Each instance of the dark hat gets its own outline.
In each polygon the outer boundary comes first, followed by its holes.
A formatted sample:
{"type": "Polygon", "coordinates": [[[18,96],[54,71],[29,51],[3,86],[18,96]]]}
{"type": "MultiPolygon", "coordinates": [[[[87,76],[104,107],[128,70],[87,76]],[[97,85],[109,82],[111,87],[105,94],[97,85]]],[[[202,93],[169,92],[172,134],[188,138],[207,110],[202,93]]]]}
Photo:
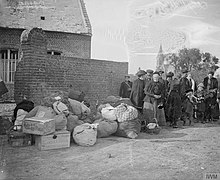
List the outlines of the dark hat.
{"type": "Polygon", "coordinates": [[[209,71],[208,74],[212,74],[213,77],[214,73],[213,71],[209,71]]]}
{"type": "Polygon", "coordinates": [[[169,73],[165,76],[168,77],[173,77],[174,75],[174,73],[172,72],[167,72],[169,73]]]}
{"type": "Polygon", "coordinates": [[[124,76],[130,78],[130,75],[126,75],[124,76]]]}
{"type": "Polygon", "coordinates": [[[186,69],[184,69],[180,72],[184,73],[188,73],[189,71],[186,69]]]}
{"type": "Polygon", "coordinates": [[[158,70],[159,73],[163,74],[165,72],[162,70],[158,70]]]}
{"type": "Polygon", "coordinates": [[[150,69],[148,69],[147,68],[146,73],[153,74],[154,71],[150,69]]]}
{"type": "Polygon", "coordinates": [[[146,74],[146,72],[144,70],[140,70],[135,74],[139,77],[146,74]]]}
{"type": "Polygon", "coordinates": [[[189,89],[185,91],[186,94],[190,92],[194,92],[193,91],[192,89],[189,89]]]}
{"type": "Polygon", "coordinates": [[[152,74],[156,74],[160,75],[161,74],[157,71],[156,71],[152,74]]]}

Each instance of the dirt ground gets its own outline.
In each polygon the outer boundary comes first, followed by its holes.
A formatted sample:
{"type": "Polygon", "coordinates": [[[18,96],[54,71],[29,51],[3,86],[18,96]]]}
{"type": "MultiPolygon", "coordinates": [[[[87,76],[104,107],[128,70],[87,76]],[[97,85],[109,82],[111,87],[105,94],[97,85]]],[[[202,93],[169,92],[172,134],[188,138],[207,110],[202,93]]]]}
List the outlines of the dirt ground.
{"type": "Polygon", "coordinates": [[[137,180],[141,179],[146,180],[202,180],[205,173],[213,172],[220,173],[220,127],[219,122],[212,124],[203,124],[197,123],[192,127],[185,127],[177,129],[168,128],[164,128],[159,135],[152,135],[144,133],[140,134],[139,138],[134,140],[112,136],[107,138],[98,139],[96,145],[92,147],[82,147],[72,144],[70,148],[56,150],[42,151],[37,150],[34,146],[18,148],[13,148],[8,145],[5,137],[1,135],[1,166],[0,179],[32,180],[36,180],[40,179],[45,180],[68,179],[77,180],[96,179],[105,180],[109,179],[130,180],[137,180]]]}

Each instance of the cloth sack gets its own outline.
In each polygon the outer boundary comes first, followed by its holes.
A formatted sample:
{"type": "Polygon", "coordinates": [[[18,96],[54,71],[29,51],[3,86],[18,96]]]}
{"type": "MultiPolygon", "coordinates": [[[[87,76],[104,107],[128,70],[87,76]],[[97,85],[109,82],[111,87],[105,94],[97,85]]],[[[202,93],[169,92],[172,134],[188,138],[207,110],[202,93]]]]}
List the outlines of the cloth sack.
{"type": "Polygon", "coordinates": [[[118,122],[122,122],[132,120],[137,118],[138,117],[138,113],[137,109],[133,107],[123,103],[122,104],[116,107],[116,117],[118,121],[118,122]]]}
{"type": "Polygon", "coordinates": [[[121,99],[114,103],[113,107],[117,107],[118,106],[122,103],[126,104],[130,106],[134,106],[133,105],[130,99],[130,98],[121,98],[121,99]]]}
{"type": "Polygon", "coordinates": [[[115,103],[120,100],[120,97],[113,96],[109,96],[105,99],[104,103],[114,104],[115,103]]]}
{"type": "Polygon", "coordinates": [[[115,112],[116,109],[115,108],[111,106],[108,106],[104,108],[101,110],[102,117],[109,120],[116,120],[117,119],[116,116],[116,110],[115,112]]]}
{"type": "Polygon", "coordinates": [[[49,119],[54,117],[56,114],[55,112],[51,107],[39,106],[39,108],[35,116],[38,117],[49,118],[49,119]]]}
{"type": "Polygon", "coordinates": [[[90,108],[85,105],[84,103],[80,103],[80,104],[82,108],[82,115],[84,116],[88,116],[92,113],[91,112],[90,108]]]}
{"type": "Polygon", "coordinates": [[[50,119],[54,117],[56,114],[54,110],[52,109],[54,108],[43,106],[37,106],[31,110],[25,117],[25,118],[38,117],[42,117],[50,119]]]}
{"type": "Polygon", "coordinates": [[[63,103],[59,101],[57,101],[53,103],[53,107],[54,111],[58,114],[60,114],[65,111],[68,112],[68,107],[63,103]]]}
{"type": "Polygon", "coordinates": [[[77,90],[70,89],[68,95],[68,97],[74,100],[76,100],[80,102],[84,101],[85,93],[80,91],[75,91],[77,90]]]}
{"type": "Polygon", "coordinates": [[[66,116],[62,113],[60,113],[60,114],[55,116],[54,118],[55,122],[55,130],[62,130],[66,129],[67,121],[67,120],[66,116]]]}
{"type": "Polygon", "coordinates": [[[78,115],[78,116],[82,114],[82,107],[80,102],[76,100],[68,98],[68,100],[70,103],[72,110],[72,111],[74,115],[78,115]]]}
{"type": "Polygon", "coordinates": [[[87,123],[80,125],[74,128],[73,135],[72,135],[74,140],[76,143],[77,144],[81,146],[91,146],[95,144],[97,139],[97,124],[90,124],[87,123]]]}
{"type": "Polygon", "coordinates": [[[101,113],[102,109],[106,107],[110,107],[111,105],[107,103],[108,104],[100,104],[97,109],[98,110],[96,111],[101,113]]]}
{"type": "Polygon", "coordinates": [[[49,94],[41,100],[41,105],[44,106],[50,107],[54,104],[53,103],[57,101],[57,97],[59,97],[60,100],[58,101],[60,101],[66,105],[69,106],[68,97],[68,92],[62,91],[57,90],[55,93],[51,93],[49,94]]]}
{"type": "Polygon", "coordinates": [[[121,137],[125,137],[133,139],[137,137],[140,132],[141,128],[141,124],[139,119],[137,118],[129,121],[119,122],[118,124],[118,128],[115,134],[117,136],[121,137]]]}
{"type": "Polygon", "coordinates": [[[72,112],[76,115],[80,117],[80,116],[84,116],[84,118],[90,115],[91,113],[91,111],[89,107],[88,107],[84,104],[80,102],[69,98],[68,100],[70,103],[72,110],[72,112]]]}
{"type": "Polygon", "coordinates": [[[71,133],[73,131],[75,127],[80,125],[84,124],[84,122],[80,120],[79,120],[78,116],[74,115],[69,115],[67,118],[67,126],[66,130],[70,131],[71,133]]]}
{"type": "Polygon", "coordinates": [[[24,109],[18,109],[15,122],[14,125],[16,125],[21,126],[23,121],[25,117],[28,113],[29,112],[22,110],[24,109]]]}
{"type": "Polygon", "coordinates": [[[116,121],[113,121],[102,118],[103,119],[100,119],[93,122],[98,124],[97,131],[97,136],[98,138],[107,137],[113,134],[117,131],[118,125],[116,121]]]}

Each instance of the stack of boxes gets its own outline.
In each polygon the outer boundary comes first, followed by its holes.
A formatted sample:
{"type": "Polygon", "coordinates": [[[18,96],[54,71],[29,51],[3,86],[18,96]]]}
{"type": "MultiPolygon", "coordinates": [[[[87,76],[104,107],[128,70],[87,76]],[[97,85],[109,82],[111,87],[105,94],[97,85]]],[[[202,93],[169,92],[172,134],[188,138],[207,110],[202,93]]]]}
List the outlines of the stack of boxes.
{"type": "Polygon", "coordinates": [[[42,115],[45,113],[41,112],[43,114],[33,117],[29,118],[25,118],[23,121],[22,128],[23,132],[27,134],[32,134],[34,135],[35,143],[35,147],[36,145],[39,150],[47,150],[54,149],[65,148],[70,147],[70,132],[65,130],[63,130],[55,131],[55,120],[52,118],[46,118],[42,115]]]}
{"type": "Polygon", "coordinates": [[[12,146],[16,147],[23,146],[27,146],[31,145],[35,143],[36,147],[40,150],[46,150],[64,148],[70,147],[70,132],[66,130],[66,126],[67,120],[65,114],[62,113],[62,111],[59,111],[59,115],[57,112],[59,107],[57,106],[56,105],[56,110],[50,107],[42,106],[37,106],[29,112],[22,121],[22,124],[19,126],[15,126],[10,130],[8,134],[9,142],[12,146]]]}

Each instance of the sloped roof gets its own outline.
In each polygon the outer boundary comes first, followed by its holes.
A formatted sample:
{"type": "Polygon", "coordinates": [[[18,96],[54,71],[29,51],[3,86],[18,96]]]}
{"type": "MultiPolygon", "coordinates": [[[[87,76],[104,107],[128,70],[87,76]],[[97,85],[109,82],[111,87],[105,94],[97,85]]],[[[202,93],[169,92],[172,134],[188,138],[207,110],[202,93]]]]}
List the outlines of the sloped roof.
{"type": "Polygon", "coordinates": [[[0,0],[0,27],[17,28],[24,28],[24,29],[36,27],[42,28],[43,30],[54,31],[66,32],[71,33],[79,33],[91,35],[92,34],[91,27],[90,23],[83,0],[0,0]]]}

